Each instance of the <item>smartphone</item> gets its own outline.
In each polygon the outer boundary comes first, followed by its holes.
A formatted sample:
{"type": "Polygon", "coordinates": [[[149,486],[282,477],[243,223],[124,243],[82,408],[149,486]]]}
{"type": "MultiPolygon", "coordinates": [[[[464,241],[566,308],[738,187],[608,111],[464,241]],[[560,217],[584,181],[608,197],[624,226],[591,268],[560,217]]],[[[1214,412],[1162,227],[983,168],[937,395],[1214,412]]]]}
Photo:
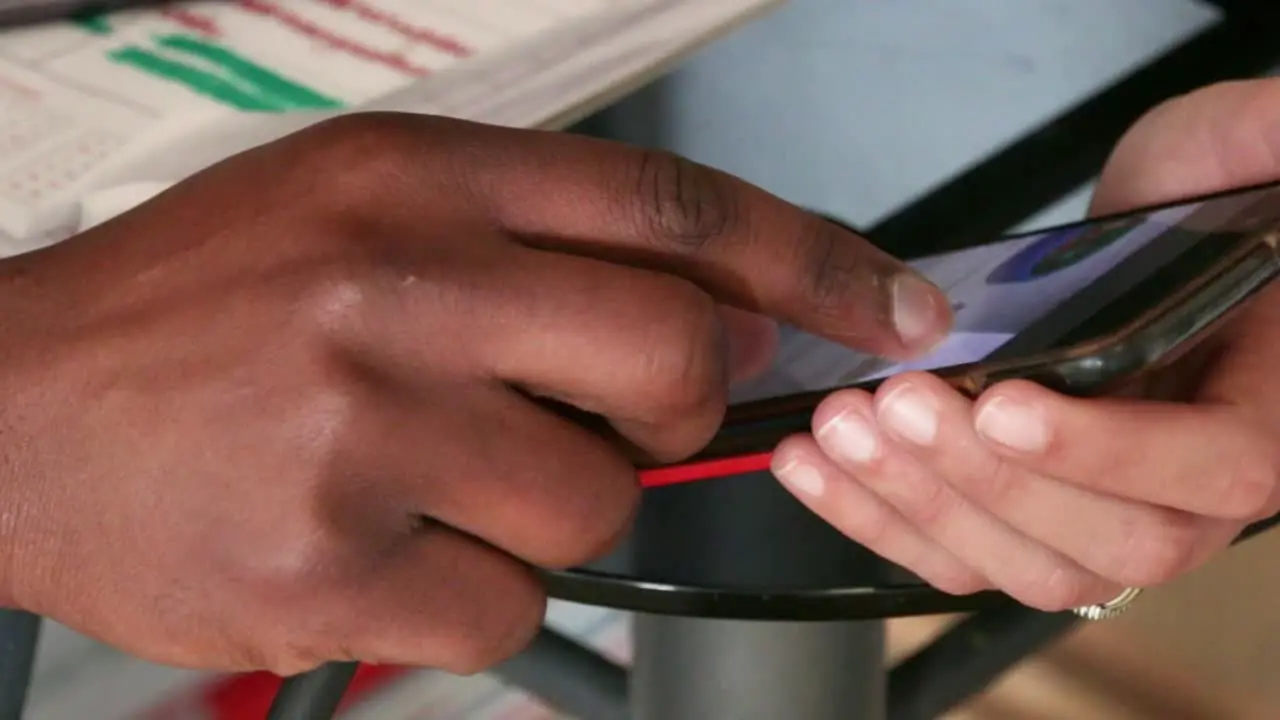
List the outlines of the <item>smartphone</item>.
{"type": "Polygon", "coordinates": [[[808,430],[815,407],[832,391],[850,386],[872,390],[887,377],[908,370],[930,370],[967,395],[975,396],[994,383],[1015,378],[1029,379],[1069,395],[1084,396],[1105,393],[1181,356],[1280,273],[1280,183],[1243,189],[1009,237],[986,244],[912,260],[910,264],[946,291],[954,309],[955,323],[951,336],[925,358],[897,363],[864,354],[785,326],[778,356],[768,373],[732,391],[730,407],[720,432],[701,454],[681,465],[642,471],[641,484],[651,487],[767,469],[771,450],[787,435],[808,430]]]}

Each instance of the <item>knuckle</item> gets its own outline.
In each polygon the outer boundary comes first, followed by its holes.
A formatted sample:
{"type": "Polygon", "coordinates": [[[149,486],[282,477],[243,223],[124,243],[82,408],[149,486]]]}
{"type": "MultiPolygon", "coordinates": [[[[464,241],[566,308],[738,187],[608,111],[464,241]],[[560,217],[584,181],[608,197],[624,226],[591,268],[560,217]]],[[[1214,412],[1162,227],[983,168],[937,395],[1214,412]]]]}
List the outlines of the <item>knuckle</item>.
{"type": "Polygon", "coordinates": [[[1220,493],[1216,494],[1219,504],[1219,512],[1223,517],[1250,521],[1265,518],[1275,513],[1280,502],[1280,481],[1271,463],[1264,461],[1254,460],[1240,463],[1235,472],[1224,474],[1224,486],[1220,493]]]}
{"type": "Polygon", "coordinates": [[[1119,570],[1113,580],[1126,586],[1145,587],[1159,585],[1174,579],[1191,568],[1195,560],[1202,534],[1200,524],[1191,516],[1174,512],[1157,512],[1148,522],[1142,523],[1131,530],[1128,538],[1120,547],[1119,570]]]}
{"type": "Polygon", "coordinates": [[[909,519],[921,528],[937,528],[945,524],[954,514],[960,501],[959,497],[954,493],[949,491],[941,482],[925,479],[919,479],[909,487],[903,488],[894,487],[891,491],[899,495],[898,499],[894,502],[909,519]]]}
{"type": "Polygon", "coordinates": [[[280,544],[262,554],[260,565],[256,568],[262,587],[272,596],[283,599],[300,597],[306,592],[326,593],[334,587],[338,580],[335,562],[343,553],[335,552],[331,534],[326,529],[311,533],[293,533],[282,538],[280,544]]]}
{"type": "Polygon", "coordinates": [[[505,610],[500,617],[492,619],[477,631],[462,633],[456,636],[441,668],[453,674],[467,676],[481,673],[519,653],[530,644],[540,629],[546,610],[546,598],[530,579],[528,589],[517,597],[497,604],[505,610]]]}
{"type": "MultiPolygon", "coordinates": [[[[281,284],[281,292],[295,326],[288,328],[314,340],[362,350],[387,350],[388,319],[414,306],[449,310],[417,316],[421,324],[442,336],[467,337],[481,316],[496,305],[513,300],[507,290],[463,259],[450,256],[448,252],[434,254],[430,262],[406,262],[396,251],[386,252],[376,239],[372,242],[350,243],[341,238],[336,246],[318,249],[298,267],[294,277],[281,284]]],[[[432,363],[459,354],[456,344],[452,353],[428,353],[432,363]]]]}
{"type": "Polygon", "coordinates": [[[1025,478],[1018,469],[997,458],[993,458],[988,462],[983,462],[962,477],[964,492],[998,514],[1007,511],[1017,511],[1019,504],[1018,494],[1026,488],[1025,478]]]}
{"type": "Polygon", "coordinates": [[[1031,582],[1019,591],[1009,593],[1027,605],[1046,612],[1057,612],[1077,607],[1085,603],[1089,586],[1088,580],[1082,573],[1061,565],[1056,565],[1040,580],[1031,582]]]}
{"type": "Polygon", "coordinates": [[[608,474],[605,478],[594,474],[590,484],[591,490],[576,502],[582,503],[582,508],[574,512],[572,518],[563,518],[559,524],[562,529],[561,540],[543,552],[538,564],[550,570],[568,569],[591,562],[609,554],[628,533],[639,510],[641,493],[633,470],[608,474]]]}
{"type": "Polygon", "coordinates": [[[362,327],[370,305],[369,284],[346,263],[332,263],[309,275],[294,304],[300,314],[303,325],[323,336],[334,337],[346,336],[362,327]]]}
{"type": "Polygon", "coordinates": [[[921,575],[929,584],[945,593],[955,596],[964,596],[976,593],[988,587],[985,579],[968,569],[953,563],[946,567],[934,570],[927,575],[921,575]]]}
{"type": "Polygon", "coordinates": [[[697,252],[713,241],[730,233],[737,221],[739,210],[730,182],[716,171],[675,154],[656,150],[645,150],[640,153],[636,163],[636,197],[638,201],[638,222],[645,233],[668,249],[686,252],[697,252]]]}
{"type": "Polygon", "coordinates": [[[397,150],[403,151],[411,139],[421,139],[423,126],[431,118],[384,112],[367,112],[342,115],[324,120],[311,126],[305,131],[321,148],[342,153],[341,157],[345,159],[358,159],[372,156],[395,155],[397,150]]]}
{"type": "Polygon", "coordinates": [[[723,407],[727,396],[727,367],[724,329],[714,303],[709,296],[689,283],[674,278],[666,285],[664,297],[658,298],[647,331],[649,336],[644,344],[649,350],[642,362],[640,375],[643,379],[642,397],[647,410],[639,420],[649,422],[660,422],[723,407]]]}
{"type": "Polygon", "coordinates": [[[833,326],[847,327],[851,299],[855,293],[864,311],[878,317],[888,317],[890,312],[888,278],[891,273],[881,267],[875,256],[861,251],[855,238],[837,226],[817,216],[809,216],[803,224],[797,241],[793,244],[800,256],[796,260],[800,281],[794,285],[794,302],[809,307],[818,318],[828,319],[833,326]],[[867,301],[879,306],[866,308],[867,301]]]}
{"type": "MultiPolygon", "coordinates": [[[[272,607],[304,606],[316,609],[315,615],[327,616],[327,602],[339,596],[353,569],[359,566],[364,547],[356,547],[347,533],[317,507],[314,511],[275,513],[268,519],[269,527],[256,527],[227,550],[230,557],[253,558],[253,563],[241,563],[244,579],[251,584],[264,603],[272,607]]],[[[304,487],[290,497],[281,498],[284,502],[309,504],[314,507],[319,503],[319,493],[304,487]]]]}
{"type": "Polygon", "coordinates": [[[372,205],[382,205],[389,186],[402,184],[406,173],[415,162],[420,162],[423,150],[422,118],[411,120],[395,113],[355,113],[322,121],[300,134],[305,141],[306,152],[302,153],[296,171],[298,179],[309,185],[317,199],[326,203],[325,207],[340,211],[369,211],[372,205]]]}
{"type": "Polygon", "coordinates": [[[891,543],[892,517],[887,508],[877,503],[853,503],[843,509],[842,516],[841,529],[847,536],[874,551],[885,549],[891,543]]]}
{"type": "Polygon", "coordinates": [[[818,218],[812,218],[805,223],[798,246],[805,249],[806,255],[804,264],[809,282],[803,286],[810,296],[806,299],[818,308],[834,308],[838,306],[846,288],[851,269],[848,265],[839,262],[839,252],[842,236],[835,226],[818,218]]]}

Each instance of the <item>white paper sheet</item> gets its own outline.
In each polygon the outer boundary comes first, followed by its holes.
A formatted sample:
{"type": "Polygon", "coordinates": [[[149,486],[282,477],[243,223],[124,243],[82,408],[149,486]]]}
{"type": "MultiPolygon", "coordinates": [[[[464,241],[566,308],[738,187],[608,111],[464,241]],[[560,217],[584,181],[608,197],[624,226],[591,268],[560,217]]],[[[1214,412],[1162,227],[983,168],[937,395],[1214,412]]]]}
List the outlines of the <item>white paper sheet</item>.
{"type": "Polygon", "coordinates": [[[176,182],[226,156],[283,135],[333,114],[364,109],[389,109],[449,115],[514,126],[552,126],[568,122],[639,83],[684,52],[773,4],[774,0],[282,0],[180,3],[170,9],[121,12],[98,20],[0,33],[0,251],[28,250],[65,237],[102,217],[81,218],[82,203],[122,185],[158,187],[176,182]]]}

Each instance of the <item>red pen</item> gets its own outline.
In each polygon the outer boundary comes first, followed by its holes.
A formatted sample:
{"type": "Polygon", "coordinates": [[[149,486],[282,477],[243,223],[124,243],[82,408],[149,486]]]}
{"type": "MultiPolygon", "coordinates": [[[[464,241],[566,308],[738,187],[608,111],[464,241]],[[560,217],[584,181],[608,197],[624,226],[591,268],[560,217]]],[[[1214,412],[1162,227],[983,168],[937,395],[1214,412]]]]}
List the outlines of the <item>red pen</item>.
{"type": "Polygon", "coordinates": [[[641,470],[638,475],[642,488],[653,488],[699,481],[770,470],[772,452],[766,452],[746,455],[692,462],[685,464],[641,470]]]}

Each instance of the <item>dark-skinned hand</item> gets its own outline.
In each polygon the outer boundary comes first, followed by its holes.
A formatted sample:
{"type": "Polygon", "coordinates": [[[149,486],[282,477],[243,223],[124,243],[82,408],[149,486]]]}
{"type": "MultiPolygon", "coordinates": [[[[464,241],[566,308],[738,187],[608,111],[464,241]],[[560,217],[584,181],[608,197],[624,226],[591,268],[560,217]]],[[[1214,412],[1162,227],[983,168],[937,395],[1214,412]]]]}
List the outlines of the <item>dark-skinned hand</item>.
{"type": "Polygon", "coordinates": [[[136,208],[63,243],[0,263],[0,600],[54,619],[147,659],[181,667],[294,673],[346,658],[475,672],[520,650],[540,625],[545,597],[530,567],[565,568],[596,558],[625,533],[639,501],[634,462],[682,459],[705,445],[722,419],[728,382],[768,364],[775,318],[860,349],[890,356],[910,356],[933,346],[948,328],[949,306],[933,287],[863,240],[738,180],[673,156],[568,135],[503,129],[423,116],[369,113],[332,120],[224,161],[136,208]],[[597,417],[603,432],[568,417],[597,417]]]}

